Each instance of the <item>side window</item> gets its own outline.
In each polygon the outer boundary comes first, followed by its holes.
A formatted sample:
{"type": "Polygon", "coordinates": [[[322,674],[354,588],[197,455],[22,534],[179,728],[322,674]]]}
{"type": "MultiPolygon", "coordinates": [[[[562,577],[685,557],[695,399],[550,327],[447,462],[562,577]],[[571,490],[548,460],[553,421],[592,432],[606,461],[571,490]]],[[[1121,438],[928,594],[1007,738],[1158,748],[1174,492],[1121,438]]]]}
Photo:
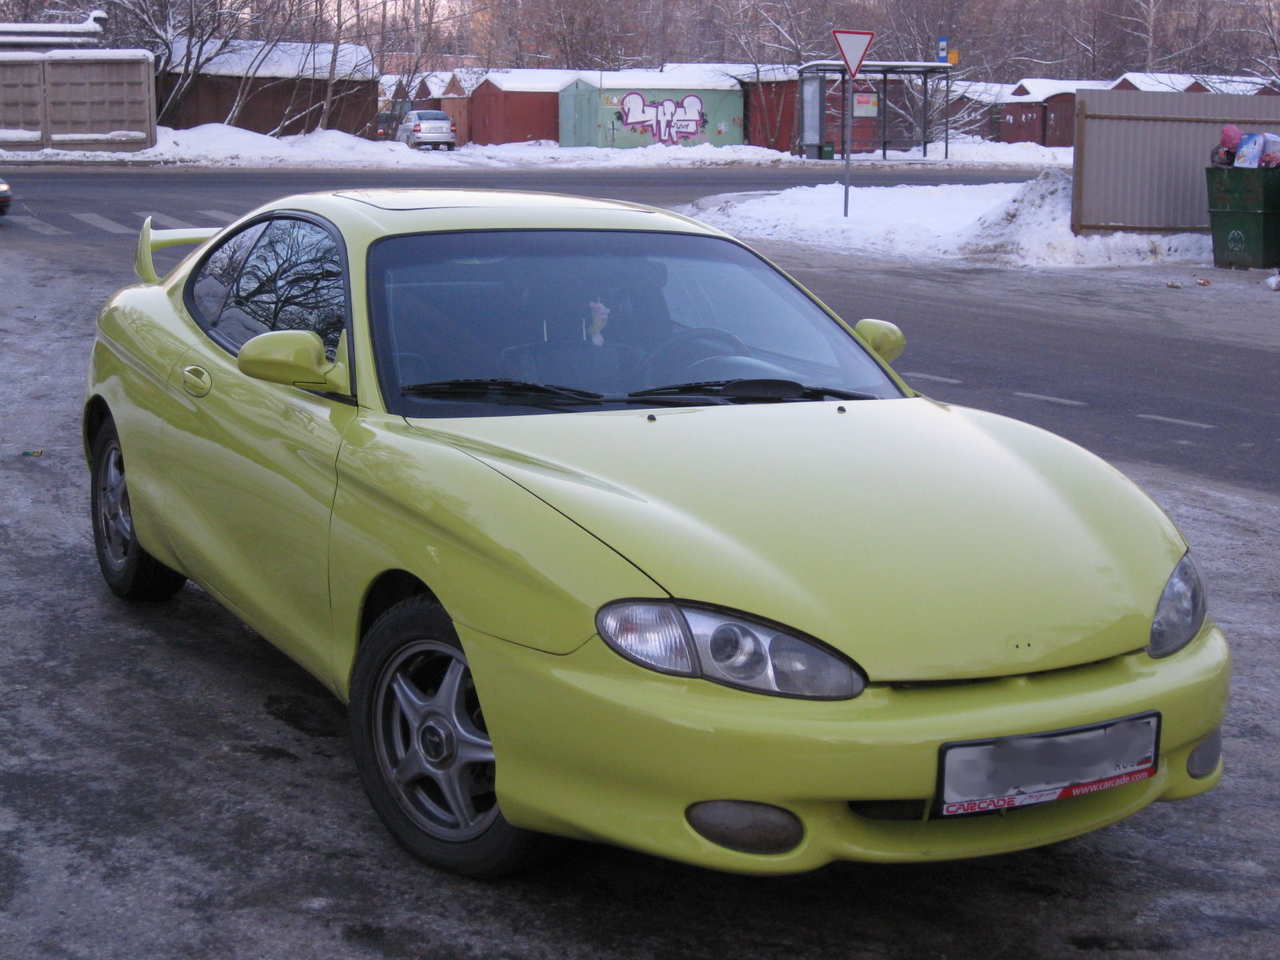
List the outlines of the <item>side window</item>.
{"type": "Polygon", "coordinates": [[[196,321],[206,331],[215,324],[227,300],[228,295],[249,252],[266,227],[266,223],[257,223],[236,234],[217,248],[196,273],[191,289],[191,302],[196,321]]]}
{"type": "Polygon", "coordinates": [[[324,342],[327,356],[333,360],[340,335],[345,327],[346,297],[341,252],[332,235],[322,227],[303,220],[280,218],[270,221],[242,265],[219,317],[212,327],[232,349],[238,349],[243,343],[262,332],[299,329],[315,331],[324,342]]]}

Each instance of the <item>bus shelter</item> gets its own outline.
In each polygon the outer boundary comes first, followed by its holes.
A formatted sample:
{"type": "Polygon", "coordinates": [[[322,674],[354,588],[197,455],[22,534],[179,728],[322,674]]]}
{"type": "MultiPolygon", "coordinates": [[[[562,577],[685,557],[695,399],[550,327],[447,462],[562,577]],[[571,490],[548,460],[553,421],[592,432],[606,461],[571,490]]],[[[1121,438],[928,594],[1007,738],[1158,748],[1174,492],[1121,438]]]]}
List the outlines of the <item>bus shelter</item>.
{"type": "Polygon", "coordinates": [[[801,149],[804,156],[814,158],[832,155],[837,144],[845,155],[862,144],[872,151],[877,146],[885,159],[890,148],[907,149],[919,144],[926,159],[930,137],[931,86],[940,82],[945,85],[940,121],[943,128],[944,158],[949,158],[949,110],[951,83],[951,64],[922,61],[864,61],[856,78],[851,83],[843,60],[822,60],[804,64],[799,68],[801,149]],[[895,114],[893,123],[889,117],[891,103],[895,114]]]}

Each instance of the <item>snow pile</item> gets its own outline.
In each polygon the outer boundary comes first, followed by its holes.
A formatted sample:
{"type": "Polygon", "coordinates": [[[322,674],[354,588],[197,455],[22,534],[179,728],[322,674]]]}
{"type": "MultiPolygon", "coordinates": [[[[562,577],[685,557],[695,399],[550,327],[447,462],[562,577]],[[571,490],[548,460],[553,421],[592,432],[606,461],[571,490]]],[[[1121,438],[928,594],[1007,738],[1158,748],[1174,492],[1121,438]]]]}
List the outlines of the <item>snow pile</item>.
{"type": "Polygon", "coordinates": [[[1212,248],[1209,234],[1074,236],[1070,230],[1071,178],[1062,171],[1049,171],[1026,183],[973,185],[856,187],[850,190],[850,218],[844,219],[841,184],[792,188],[778,193],[723,195],[701,199],[687,209],[691,215],[738,235],[808,243],[837,250],[911,259],[962,258],[1029,266],[1111,266],[1180,262],[1203,263],[1211,260],[1212,248]]]}
{"type": "Polygon", "coordinates": [[[1076,236],[1071,230],[1072,179],[1066,173],[1053,171],[1025,184],[1003,209],[992,210],[980,216],[959,251],[962,256],[1011,261],[1030,265],[1097,266],[1176,262],[1204,263],[1212,260],[1212,240],[1209,233],[1153,234],[1119,233],[1107,235],[1076,236]]]}
{"type": "MultiPolygon", "coordinates": [[[[1073,147],[1046,147],[1034,142],[1009,143],[984,140],[973,135],[952,135],[946,162],[964,164],[978,163],[989,166],[1032,167],[1071,167],[1073,163],[1073,147]]],[[[888,160],[893,161],[925,159],[922,150],[918,147],[905,151],[888,151],[888,160]]],[[[942,160],[945,148],[942,142],[929,143],[927,160],[931,163],[942,160]]],[[[854,165],[867,161],[858,158],[871,156],[854,154],[854,165]]],[[[880,153],[876,152],[873,157],[880,159],[880,153]]]]}
{"type": "Polygon", "coordinates": [[[209,166],[259,167],[420,169],[424,168],[619,167],[685,167],[749,164],[805,163],[800,159],[778,151],[752,146],[654,146],[638,148],[561,147],[552,141],[490,145],[469,144],[451,152],[412,149],[399,142],[373,141],[331,130],[277,139],[224,124],[208,124],[181,131],[159,126],[156,147],[134,152],[88,152],[54,149],[34,151],[0,151],[0,159],[94,162],[167,162],[209,166]]]}

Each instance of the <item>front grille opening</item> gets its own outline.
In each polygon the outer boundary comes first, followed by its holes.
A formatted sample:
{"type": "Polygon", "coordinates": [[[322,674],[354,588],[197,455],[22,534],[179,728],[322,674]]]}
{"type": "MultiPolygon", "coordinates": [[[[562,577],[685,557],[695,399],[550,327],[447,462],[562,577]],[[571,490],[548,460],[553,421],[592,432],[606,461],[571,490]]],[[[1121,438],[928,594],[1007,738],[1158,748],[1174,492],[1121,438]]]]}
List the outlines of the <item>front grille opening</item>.
{"type": "Polygon", "coordinates": [[[924,819],[928,808],[928,801],[924,799],[916,800],[894,800],[850,801],[847,806],[856,815],[865,819],[887,821],[918,821],[924,819]]]}

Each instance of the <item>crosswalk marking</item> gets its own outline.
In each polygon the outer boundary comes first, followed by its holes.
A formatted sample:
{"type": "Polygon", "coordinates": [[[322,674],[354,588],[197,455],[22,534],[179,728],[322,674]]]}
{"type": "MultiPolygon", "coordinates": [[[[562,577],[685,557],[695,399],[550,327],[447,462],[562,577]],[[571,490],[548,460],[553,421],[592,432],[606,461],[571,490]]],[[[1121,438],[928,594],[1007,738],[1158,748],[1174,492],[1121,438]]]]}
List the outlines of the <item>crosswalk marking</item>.
{"type": "Polygon", "coordinates": [[[135,215],[143,219],[150,216],[154,227],[165,229],[190,229],[195,228],[195,225],[166,214],[160,213],[135,212],[135,215]]]}
{"type": "Polygon", "coordinates": [[[32,216],[11,214],[7,217],[9,221],[45,235],[66,235],[69,231],[54,226],[32,216]]]}
{"type": "Polygon", "coordinates": [[[131,227],[125,226],[95,213],[71,213],[72,216],[91,226],[116,234],[135,234],[137,230],[131,227]]]}
{"type": "Polygon", "coordinates": [[[211,218],[217,220],[227,223],[237,219],[241,215],[218,210],[208,209],[210,210],[200,210],[198,212],[211,218]]]}

